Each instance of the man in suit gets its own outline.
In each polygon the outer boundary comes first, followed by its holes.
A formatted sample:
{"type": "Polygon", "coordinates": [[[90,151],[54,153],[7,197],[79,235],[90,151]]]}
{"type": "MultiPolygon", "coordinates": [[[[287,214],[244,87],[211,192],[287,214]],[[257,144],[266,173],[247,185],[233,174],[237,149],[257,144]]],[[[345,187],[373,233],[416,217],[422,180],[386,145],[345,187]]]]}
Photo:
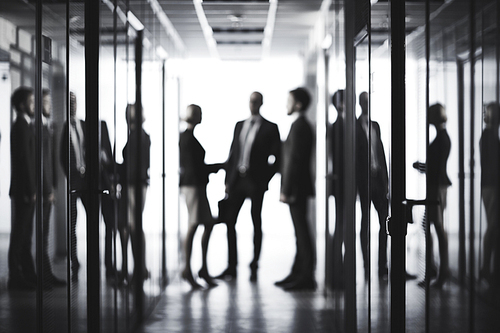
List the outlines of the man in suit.
{"type": "Polygon", "coordinates": [[[53,130],[50,120],[52,109],[52,103],[49,89],[43,89],[42,112],[42,135],[43,153],[42,157],[43,169],[43,196],[42,200],[43,210],[43,250],[44,272],[44,287],[61,286],[67,284],[64,280],[57,278],[53,273],[51,262],[49,255],[49,249],[48,245],[49,241],[50,221],[52,206],[55,200],[54,191],[56,186],[57,176],[54,160],[55,157],[54,152],[53,130]]]}
{"type": "Polygon", "coordinates": [[[80,198],[86,210],[87,202],[86,181],[85,146],[85,122],[76,117],[77,103],[76,95],[70,91],[70,108],[69,161],[68,160],[68,133],[67,122],[64,126],[61,141],[61,151],[60,149],[61,164],[66,176],[70,175],[71,187],[70,201],[71,221],[70,229],[71,245],[70,254],[72,274],[72,280],[78,280],[78,274],[80,266],[77,256],[76,223],[77,221],[77,199],[80,198]]]}
{"type": "Polygon", "coordinates": [[[342,253],[344,218],[344,137],[344,90],[337,90],[332,97],[332,103],[337,111],[337,118],[334,124],[331,126],[329,135],[330,147],[329,147],[332,160],[332,167],[331,192],[335,199],[335,210],[336,214],[335,223],[335,230],[331,246],[331,251],[334,265],[333,269],[330,273],[331,279],[328,279],[333,288],[343,288],[343,258],[342,253]]]}
{"type": "Polygon", "coordinates": [[[313,131],[305,116],[305,112],[310,104],[310,94],[303,88],[299,88],[290,91],[287,106],[288,115],[294,118],[289,134],[283,146],[281,172],[281,190],[280,201],[288,203],[295,231],[297,251],[291,272],[284,280],[276,282],[276,285],[281,286],[287,291],[302,290],[313,290],[317,287],[314,276],[315,262],[315,251],[307,216],[307,203],[308,197],[314,195],[311,170],[311,158],[313,143],[313,131]]]}
{"type": "Polygon", "coordinates": [[[369,219],[368,221],[370,205],[372,201],[378,214],[380,227],[379,232],[379,248],[378,271],[379,277],[383,278],[387,278],[387,248],[386,220],[388,213],[388,175],[387,166],[384,149],[381,141],[380,128],[378,123],[369,119],[368,114],[368,92],[362,92],[359,97],[359,102],[362,112],[356,123],[356,180],[358,192],[360,197],[362,214],[361,223],[361,243],[365,272],[367,278],[369,265],[368,256],[369,219]]]}
{"type": "Polygon", "coordinates": [[[252,92],[249,105],[251,113],[251,117],[243,121],[238,122],[235,127],[233,140],[226,166],[226,172],[227,212],[224,214],[228,230],[228,268],[216,278],[236,278],[237,250],[235,225],[239,211],[246,198],[250,198],[252,203],[251,212],[254,229],[254,257],[250,265],[251,271],[250,281],[257,281],[258,261],[261,253],[262,237],[262,224],[261,213],[264,194],[267,190],[269,181],[278,170],[281,141],[277,125],[263,118],[260,114],[260,109],[263,103],[263,95],[258,92],[252,92]]]}
{"type": "Polygon", "coordinates": [[[17,116],[11,130],[11,177],[10,196],[12,200],[13,214],[8,257],[9,272],[8,289],[35,290],[37,278],[32,253],[33,219],[36,201],[35,145],[35,134],[31,125],[34,114],[34,97],[32,88],[20,87],[14,91],[10,101],[16,112],[17,116]]]}

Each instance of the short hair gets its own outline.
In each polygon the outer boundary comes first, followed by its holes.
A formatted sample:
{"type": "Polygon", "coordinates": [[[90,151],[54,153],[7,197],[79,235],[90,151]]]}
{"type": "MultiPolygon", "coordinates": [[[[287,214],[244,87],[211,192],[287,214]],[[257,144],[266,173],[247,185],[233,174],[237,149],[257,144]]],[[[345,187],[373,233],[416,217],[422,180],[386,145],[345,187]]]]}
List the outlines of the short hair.
{"type": "Polygon", "coordinates": [[[26,102],[29,97],[29,96],[33,94],[33,89],[28,87],[21,86],[14,91],[11,97],[11,103],[14,108],[17,112],[23,112],[20,108],[22,103],[26,102]]]}
{"type": "Polygon", "coordinates": [[[311,101],[311,97],[309,93],[305,88],[300,87],[290,91],[290,93],[296,101],[301,103],[302,106],[300,111],[306,111],[309,106],[311,101]]]}
{"type": "Polygon", "coordinates": [[[343,105],[345,92],[343,89],[340,89],[335,92],[332,97],[332,103],[337,110],[338,112],[338,105],[343,105]]]}
{"type": "Polygon", "coordinates": [[[190,104],[186,109],[186,113],[184,119],[182,119],[188,123],[192,123],[195,110],[200,113],[201,113],[201,107],[195,104],[190,104]]]}
{"type": "Polygon", "coordinates": [[[491,102],[486,105],[486,109],[491,109],[494,114],[498,117],[498,116],[500,113],[500,107],[498,103],[494,102],[491,102]]]}
{"type": "Polygon", "coordinates": [[[441,111],[446,109],[444,107],[442,104],[438,103],[434,104],[429,107],[429,114],[435,114],[439,116],[437,119],[439,122],[439,124],[442,124],[446,122],[447,121],[447,117],[445,112],[443,112],[441,111]]]}

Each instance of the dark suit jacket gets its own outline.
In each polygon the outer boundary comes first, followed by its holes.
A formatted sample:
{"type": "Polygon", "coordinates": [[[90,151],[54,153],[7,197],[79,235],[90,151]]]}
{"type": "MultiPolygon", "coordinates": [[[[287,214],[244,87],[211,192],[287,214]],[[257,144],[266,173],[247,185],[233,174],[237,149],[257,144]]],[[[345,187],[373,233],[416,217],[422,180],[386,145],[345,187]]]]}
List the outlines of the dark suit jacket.
{"type": "Polygon", "coordinates": [[[333,195],[343,195],[344,181],[344,122],[342,117],[339,117],[331,127],[329,134],[330,143],[330,147],[329,147],[332,160],[332,169],[331,190],[333,195]]]}
{"type": "Polygon", "coordinates": [[[42,128],[43,138],[42,136],[43,144],[43,154],[42,158],[43,166],[43,192],[44,196],[48,195],[54,192],[54,188],[55,188],[57,184],[57,180],[56,159],[54,152],[54,144],[53,131],[49,124],[45,123],[42,128]]]}
{"type": "Polygon", "coordinates": [[[137,134],[136,130],[130,130],[127,143],[123,149],[123,160],[122,171],[125,174],[121,176],[121,179],[125,180],[127,184],[133,184],[137,175],[143,184],[148,185],[149,181],[150,155],[150,149],[151,143],[150,136],[142,128],[141,135],[141,156],[137,156],[137,148],[138,144],[137,139],[137,134]]]}
{"type": "Polygon", "coordinates": [[[446,129],[441,129],[437,131],[436,137],[433,141],[429,146],[428,151],[427,172],[427,176],[429,184],[434,185],[439,185],[448,186],[452,184],[447,174],[446,168],[447,166],[447,161],[450,153],[451,145],[451,141],[447,132],[446,129]]]}
{"type": "Polygon", "coordinates": [[[101,150],[100,154],[101,172],[101,187],[104,189],[111,189],[115,183],[113,181],[115,177],[115,161],[114,159],[110,141],[109,132],[105,121],[100,121],[100,130],[101,134],[100,141],[101,150]]]}
{"type": "MultiPolygon", "coordinates": [[[[277,125],[262,118],[261,126],[257,132],[251,149],[249,163],[249,168],[246,176],[251,178],[259,189],[263,191],[267,191],[269,181],[278,170],[280,155],[280,151],[281,141],[277,125]],[[270,163],[270,155],[275,157],[274,163],[270,163]]],[[[232,143],[228,159],[226,163],[226,177],[225,184],[230,191],[238,178],[238,164],[241,150],[240,143],[240,135],[244,121],[241,121],[236,124],[232,143]]]]}
{"type": "MultiPolygon", "coordinates": [[[[81,175],[79,171],[77,170],[75,152],[72,144],[69,144],[70,154],[70,159],[69,170],[71,177],[71,188],[80,190],[85,188],[85,175],[81,175]]],[[[68,176],[68,137],[68,132],[67,121],[63,127],[60,146],[60,159],[61,165],[66,176],[68,176]]],[[[80,123],[83,133],[83,142],[85,142],[85,121],[83,120],[77,119],[80,123]]],[[[83,146],[82,149],[86,149],[83,146]]]]}
{"type": "MultiPolygon", "coordinates": [[[[362,127],[359,117],[356,123],[356,177],[358,186],[366,186],[368,181],[368,173],[370,170],[370,164],[368,158],[369,148],[367,135],[362,127]]],[[[372,125],[372,140],[375,140],[375,154],[380,167],[376,176],[381,178],[386,189],[388,192],[388,176],[387,165],[384,150],[381,139],[380,127],[378,123],[374,121],[369,121],[372,125]]]]}
{"type": "Polygon", "coordinates": [[[194,136],[192,129],[187,129],[186,131],[180,134],[179,146],[180,160],[180,186],[205,186],[208,182],[208,177],[210,173],[218,171],[221,165],[208,165],[204,163],[205,155],[205,150],[194,136]]]}
{"type": "Polygon", "coordinates": [[[35,151],[35,133],[22,114],[18,114],[15,122],[11,130],[11,178],[10,197],[17,199],[30,199],[36,194],[35,151]]]}
{"type": "Polygon", "coordinates": [[[314,194],[314,187],[312,182],[311,163],[311,158],[313,142],[313,132],[311,126],[308,122],[305,117],[301,115],[292,125],[288,136],[283,145],[281,171],[281,192],[290,198],[306,197],[314,194]]]}

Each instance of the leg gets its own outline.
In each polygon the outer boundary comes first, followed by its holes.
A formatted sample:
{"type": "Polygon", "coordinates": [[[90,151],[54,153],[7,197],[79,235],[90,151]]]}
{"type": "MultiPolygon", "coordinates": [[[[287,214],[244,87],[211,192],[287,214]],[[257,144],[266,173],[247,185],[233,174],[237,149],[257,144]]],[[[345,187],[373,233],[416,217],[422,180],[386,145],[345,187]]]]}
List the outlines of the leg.
{"type": "Polygon", "coordinates": [[[112,255],[113,247],[112,245],[114,237],[115,231],[115,212],[114,205],[115,201],[108,196],[103,194],[102,198],[101,203],[102,214],[106,229],[105,240],[105,250],[104,259],[106,271],[106,277],[113,277],[116,269],[113,265],[112,255]]]}
{"type": "Polygon", "coordinates": [[[483,261],[480,276],[489,279],[491,274],[491,260],[495,239],[496,228],[495,227],[498,222],[498,216],[499,218],[498,209],[498,191],[494,188],[483,188],[482,194],[483,202],[485,207],[487,227],[484,235],[483,248],[483,261]]]}
{"type": "Polygon", "coordinates": [[[297,253],[296,257],[298,269],[298,275],[295,280],[283,286],[285,290],[294,290],[315,289],[316,285],[314,276],[315,262],[315,254],[314,247],[307,218],[307,198],[299,198],[296,203],[290,205],[290,210],[297,240],[297,253]]]}
{"type": "Polygon", "coordinates": [[[254,257],[250,265],[252,272],[253,281],[256,279],[256,273],[258,266],[258,261],[260,257],[261,250],[262,244],[262,219],[261,214],[263,202],[264,192],[252,195],[251,200],[252,204],[251,209],[251,214],[254,227],[254,257]]]}
{"type": "Polygon", "coordinates": [[[186,237],[184,241],[185,261],[185,265],[184,269],[182,273],[182,278],[191,284],[192,288],[197,288],[201,287],[194,279],[192,274],[191,267],[191,258],[193,241],[195,233],[200,222],[199,219],[199,194],[195,186],[187,186],[185,187],[181,187],[181,191],[184,195],[188,212],[188,221],[189,225],[188,230],[186,237]]]}
{"type": "Polygon", "coordinates": [[[443,212],[446,206],[446,197],[447,191],[445,187],[439,189],[440,203],[437,207],[436,212],[436,218],[433,222],[435,227],[438,240],[440,263],[438,279],[436,282],[436,287],[440,287],[446,281],[449,276],[449,266],[448,247],[448,243],[447,234],[444,228],[443,223],[443,212]]]}
{"type": "Polygon", "coordinates": [[[13,205],[14,209],[13,213],[14,217],[11,230],[8,258],[9,274],[9,286],[23,288],[34,289],[36,285],[36,276],[33,259],[31,255],[31,249],[33,226],[34,203],[24,203],[22,199],[13,199],[13,205]]]}
{"type": "Polygon", "coordinates": [[[238,214],[243,204],[245,199],[245,195],[236,189],[236,190],[228,194],[228,200],[230,204],[228,215],[228,221],[226,221],[227,226],[228,248],[228,268],[221,274],[216,278],[223,278],[226,276],[236,277],[237,255],[237,241],[235,227],[236,222],[238,214]]]}
{"type": "Polygon", "coordinates": [[[375,209],[377,210],[379,222],[379,231],[378,266],[379,276],[387,276],[387,244],[386,221],[388,214],[387,184],[384,184],[378,176],[371,188],[372,196],[371,196],[375,209]]]}
{"type": "Polygon", "coordinates": [[[361,208],[361,223],[360,238],[363,258],[365,271],[365,277],[368,273],[369,261],[368,257],[368,253],[369,221],[369,213],[371,202],[368,193],[368,184],[359,183],[358,186],[358,191],[360,200],[361,208]]]}
{"type": "Polygon", "coordinates": [[[335,197],[336,218],[335,225],[335,229],[333,237],[333,244],[332,248],[333,258],[333,288],[343,288],[343,261],[342,250],[344,235],[343,236],[344,230],[344,205],[343,196],[341,193],[337,193],[335,197]]]}

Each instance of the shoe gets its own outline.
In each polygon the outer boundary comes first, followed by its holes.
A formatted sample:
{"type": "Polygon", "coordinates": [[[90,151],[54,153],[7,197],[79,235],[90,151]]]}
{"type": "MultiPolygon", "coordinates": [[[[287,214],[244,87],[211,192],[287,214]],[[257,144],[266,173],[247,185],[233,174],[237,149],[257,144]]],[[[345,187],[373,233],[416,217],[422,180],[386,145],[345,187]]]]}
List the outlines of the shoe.
{"type": "Polygon", "coordinates": [[[299,280],[283,285],[283,289],[286,291],[314,291],[317,287],[317,286],[316,282],[312,279],[309,279],[305,280],[299,280]]]}
{"type": "Polygon", "coordinates": [[[185,280],[191,285],[192,289],[200,289],[203,287],[197,283],[194,279],[191,273],[191,272],[184,270],[181,275],[181,277],[185,280]]]}
{"type": "Polygon", "coordinates": [[[231,280],[236,279],[237,276],[236,269],[234,269],[228,268],[219,275],[214,277],[216,279],[227,280],[231,280]]]}
{"type": "Polygon", "coordinates": [[[282,280],[278,281],[277,280],[274,284],[277,286],[282,286],[288,284],[292,282],[296,279],[294,275],[290,274],[287,277],[282,280]]]}
{"type": "Polygon", "coordinates": [[[251,269],[250,282],[256,282],[257,280],[257,268],[251,268],[251,269]]]}
{"type": "Polygon", "coordinates": [[[203,279],[205,280],[209,287],[214,287],[218,286],[218,284],[214,282],[212,278],[209,274],[207,269],[206,268],[202,268],[198,273],[198,276],[203,279]]]}
{"type": "Polygon", "coordinates": [[[405,278],[408,282],[408,280],[412,280],[417,279],[417,275],[411,274],[407,272],[405,272],[405,278]]]}

